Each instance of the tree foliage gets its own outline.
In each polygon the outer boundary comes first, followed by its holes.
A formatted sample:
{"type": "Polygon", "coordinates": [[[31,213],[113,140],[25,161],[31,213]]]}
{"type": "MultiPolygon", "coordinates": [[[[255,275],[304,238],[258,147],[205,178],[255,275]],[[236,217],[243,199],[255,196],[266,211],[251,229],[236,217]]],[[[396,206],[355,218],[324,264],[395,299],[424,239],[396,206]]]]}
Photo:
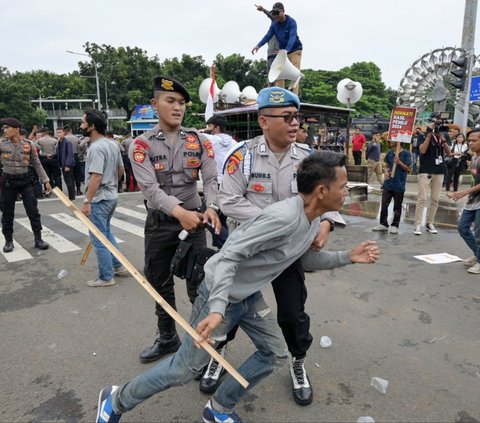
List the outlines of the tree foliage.
{"type": "MultiPolygon", "coordinates": [[[[68,74],[56,74],[44,71],[19,72],[12,74],[6,69],[0,67],[0,117],[11,116],[19,117],[27,126],[46,123],[46,114],[32,105],[31,100],[41,98],[53,97],[57,99],[78,98],[91,98],[93,103],[96,98],[95,63],[98,71],[102,107],[112,109],[124,109],[129,120],[136,104],[146,104],[151,100],[153,89],[153,78],[157,75],[166,75],[171,76],[183,82],[191,94],[192,101],[185,118],[185,125],[199,127],[204,125],[203,115],[206,106],[199,101],[198,89],[202,81],[210,75],[210,68],[201,56],[193,56],[185,55],[160,61],[158,56],[149,57],[145,50],[137,47],[117,47],[86,42],[84,49],[89,58],[79,62],[79,69],[68,74]]],[[[336,71],[328,71],[308,69],[303,70],[304,77],[301,81],[300,97],[303,102],[345,107],[336,100],[337,93],[336,86],[341,79],[348,78],[363,83],[363,96],[353,107],[357,113],[368,115],[378,113],[388,117],[395,102],[396,92],[386,88],[381,78],[381,71],[373,62],[360,62],[336,71]]],[[[216,69],[217,83],[220,88],[229,80],[236,80],[241,90],[250,84],[258,91],[267,85],[267,60],[252,60],[238,54],[225,56],[218,54],[214,61],[216,69]]],[[[126,127],[125,123],[116,122],[116,127],[121,128],[126,127]]]]}

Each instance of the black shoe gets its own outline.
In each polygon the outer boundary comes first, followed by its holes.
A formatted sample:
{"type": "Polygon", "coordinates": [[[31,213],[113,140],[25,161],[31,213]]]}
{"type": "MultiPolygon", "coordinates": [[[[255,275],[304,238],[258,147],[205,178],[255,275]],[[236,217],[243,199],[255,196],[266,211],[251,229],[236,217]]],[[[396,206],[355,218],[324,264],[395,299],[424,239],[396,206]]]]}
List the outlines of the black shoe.
{"type": "Polygon", "coordinates": [[[14,247],[13,241],[6,241],[5,246],[4,244],[3,251],[4,253],[8,253],[13,251],[14,247]]]}
{"type": "MultiPolygon", "coordinates": [[[[221,377],[225,372],[225,370],[221,364],[217,361],[211,358],[208,365],[205,370],[201,378],[199,386],[200,391],[209,394],[213,394],[216,390],[220,382],[221,377]]],[[[216,351],[221,355],[224,356],[225,354],[226,345],[224,346],[216,351]]]]}
{"type": "Polygon", "coordinates": [[[80,196],[81,194],[82,196],[82,191],[79,189],[76,190],[76,195],[80,196]]]}
{"type": "Polygon", "coordinates": [[[49,248],[49,246],[46,242],[41,239],[37,239],[36,241],[35,239],[35,248],[42,250],[45,250],[49,248]]]}
{"type": "Polygon", "coordinates": [[[311,404],[313,397],[313,392],[308,376],[307,376],[304,364],[305,362],[305,358],[301,359],[292,358],[290,364],[290,371],[293,384],[293,396],[296,403],[300,405],[307,405],[311,404]]]}
{"type": "Polygon", "coordinates": [[[149,363],[155,361],[168,354],[176,352],[179,348],[181,344],[179,337],[176,334],[175,337],[168,341],[164,341],[159,338],[157,338],[152,346],[147,348],[141,352],[139,358],[141,363],[149,363]]]}

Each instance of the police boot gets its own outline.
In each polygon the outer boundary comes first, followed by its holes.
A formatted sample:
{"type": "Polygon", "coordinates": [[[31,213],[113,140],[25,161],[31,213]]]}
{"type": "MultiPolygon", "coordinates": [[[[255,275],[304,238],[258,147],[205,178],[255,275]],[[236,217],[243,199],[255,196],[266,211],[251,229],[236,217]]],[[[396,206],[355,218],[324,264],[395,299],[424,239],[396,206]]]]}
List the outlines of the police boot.
{"type": "Polygon", "coordinates": [[[149,363],[157,360],[168,354],[176,352],[179,348],[181,344],[180,339],[176,333],[171,339],[163,339],[163,337],[159,337],[154,341],[153,345],[147,348],[139,354],[139,358],[141,363],[149,363]]]}
{"type": "Polygon", "coordinates": [[[42,250],[45,250],[49,248],[49,246],[46,242],[42,240],[41,236],[41,232],[36,232],[34,233],[35,239],[35,248],[42,250]]]}
{"type": "Polygon", "coordinates": [[[293,395],[295,402],[301,405],[309,405],[312,401],[313,397],[313,393],[308,376],[307,377],[305,366],[305,357],[300,359],[292,357],[290,364],[290,371],[293,384],[293,395]]]}
{"type": "Polygon", "coordinates": [[[6,253],[12,252],[14,248],[13,239],[14,238],[10,235],[5,235],[5,244],[3,248],[3,252],[6,253]]]}

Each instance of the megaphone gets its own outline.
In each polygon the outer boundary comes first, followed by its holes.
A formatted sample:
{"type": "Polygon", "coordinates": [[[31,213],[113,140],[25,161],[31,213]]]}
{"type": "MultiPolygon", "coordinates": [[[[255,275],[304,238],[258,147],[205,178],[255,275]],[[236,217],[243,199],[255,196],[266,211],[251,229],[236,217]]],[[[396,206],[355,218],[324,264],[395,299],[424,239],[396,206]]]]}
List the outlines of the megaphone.
{"type": "Polygon", "coordinates": [[[258,94],[256,90],[253,86],[246,86],[242,91],[240,95],[240,102],[247,104],[253,102],[257,99],[258,94]]]}
{"type": "Polygon", "coordinates": [[[345,78],[340,81],[337,85],[337,100],[341,103],[350,105],[355,103],[360,100],[363,93],[363,88],[360,82],[355,82],[349,79],[350,78],[345,78]]]}
{"type": "Polygon", "coordinates": [[[231,81],[226,82],[219,94],[219,98],[222,102],[227,103],[237,103],[241,94],[241,92],[238,83],[235,81],[231,80],[231,81]]]}
{"type": "Polygon", "coordinates": [[[300,79],[303,75],[300,70],[295,67],[288,58],[286,50],[279,50],[279,51],[271,66],[268,76],[269,83],[272,83],[279,79],[282,80],[286,79],[292,81],[290,88],[294,87],[298,84],[300,79]]]}
{"type": "MultiPolygon", "coordinates": [[[[210,87],[212,82],[212,78],[205,78],[200,85],[199,90],[199,96],[202,103],[206,104],[209,95],[210,87]]],[[[215,81],[214,92],[214,103],[218,102],[218,97],[220,90],[216,82],[215,81]]]]}

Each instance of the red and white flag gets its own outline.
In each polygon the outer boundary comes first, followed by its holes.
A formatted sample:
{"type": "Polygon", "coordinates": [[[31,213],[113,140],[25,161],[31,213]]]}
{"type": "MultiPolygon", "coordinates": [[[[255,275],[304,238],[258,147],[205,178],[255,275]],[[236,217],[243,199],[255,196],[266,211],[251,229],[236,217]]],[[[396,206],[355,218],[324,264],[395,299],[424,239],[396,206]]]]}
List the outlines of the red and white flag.
{"type": "Polygon", "coordinates": [[[216,83],[215,74],[215,68],[213,64],[211,67],[211,76],[212,80],[209,91],[207,99],[206,107],[205,112],[205,121],[209,121],[207,120],[214,115],[214,100],[216,83]]]}

